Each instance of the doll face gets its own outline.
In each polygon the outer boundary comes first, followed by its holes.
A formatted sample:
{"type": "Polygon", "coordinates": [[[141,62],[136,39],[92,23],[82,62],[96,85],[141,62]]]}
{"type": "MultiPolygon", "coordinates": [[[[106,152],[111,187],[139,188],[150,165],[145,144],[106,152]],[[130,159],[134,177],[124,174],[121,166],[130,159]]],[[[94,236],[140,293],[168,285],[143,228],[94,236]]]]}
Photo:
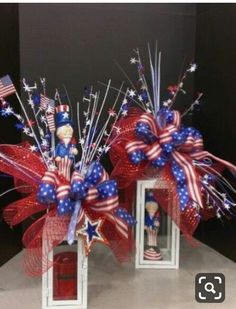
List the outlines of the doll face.
{"type": "Polygon", "coordinates": [[[145,208],[148,213],[150,216],[154,216],[159,207],[158,208],[158,203],[153,201],[149,202],[148,201],[145,205],[145,208]]]}
{"type": "Polygon", "coordinates": [[[73,134],[73,128],[68,124],[63,126],[62,126],[57,129],[57,134],[58,138],[66,143],[69,143],[72,138],[73,134]]]}

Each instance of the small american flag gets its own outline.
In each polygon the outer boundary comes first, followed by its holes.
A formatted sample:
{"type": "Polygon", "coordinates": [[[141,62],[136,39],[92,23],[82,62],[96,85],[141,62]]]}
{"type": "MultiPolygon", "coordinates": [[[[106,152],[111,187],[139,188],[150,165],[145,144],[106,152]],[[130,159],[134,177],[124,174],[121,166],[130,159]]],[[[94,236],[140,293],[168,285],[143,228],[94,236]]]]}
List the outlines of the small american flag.
{"type": "Polygon", "coordinates": [[[56,130],[54,117],[55,111],[55,101],[51,99],[50,99],[47,104],[46,113],[46,117],[50,132],[55,132],[56,130]]]}
{"type": "Polygon", "coordinates": [[[10,77],[8,76],[10,75],[7,75],[3,77],[0,80],[0,98],[4,98],[16,92],[16,90],[10,77]]]}
{"type": "Polygon", "coordinates": [[[51,99],[42,94],[40,96],[40,106],[41,110],[46,110],[48,106],[48,102],[49,103],[51,99]]]}

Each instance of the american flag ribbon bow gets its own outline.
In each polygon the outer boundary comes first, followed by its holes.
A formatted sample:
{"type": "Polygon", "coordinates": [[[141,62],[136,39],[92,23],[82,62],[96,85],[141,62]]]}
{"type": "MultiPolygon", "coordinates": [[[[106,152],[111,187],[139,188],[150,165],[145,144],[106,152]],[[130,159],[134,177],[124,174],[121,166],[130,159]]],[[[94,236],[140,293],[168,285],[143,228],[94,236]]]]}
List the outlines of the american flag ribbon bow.
{"type": "Polygon", "coordinates": [[[128,238],[128,227],[135,224],[135,219],[123,208],[119,207],[119,202],[117,184],[115,180],[109,180],[109,176],[99,161],[94,161],[90,166],[85,176],[83,176],[77,171],[74,172],[71,178],[71,182],[65,181],[65,179],[61,180],[56,171],[47,171],[44,176],[39,187],[37,196],[39,201],[45,204],[56,203],[57,207],[57,213],[60,215],[71,215],[70,223],[68,229],[68,235],[67,239],[69,244],[73,243],[77,226],[84,220],[86,214],[93,219],[103,218],[111,223],[122,238],[128,238]]]}
{"type": "Polygon", "coordinates": [[[125,147],[129,159],[132,163],[137,165],[144,160],[150,161],[153,167],[161,169],[169,166],[176,184],[179,208],[181,212],[187,211],[193,213],[193,226],[196,227],[200,219],[199,211],[203,208],[202,187],[202,176],[198,169],[197,163],[207,158],[211,158],[217,161],[227,167],[234,172],[236,172],[236,167],[232,164],[215,156],[208,152],[203,150],[203,139],[201,133],[196,129],[192,127],[184,127],[181,123],[181,118],[179,112],[174,110],[170,110],[167,108],[161,108],[156,119],[150,114],[145,113],[141,115],[135,126],[135,135],[137,138],[128,142],[125,147]]]}

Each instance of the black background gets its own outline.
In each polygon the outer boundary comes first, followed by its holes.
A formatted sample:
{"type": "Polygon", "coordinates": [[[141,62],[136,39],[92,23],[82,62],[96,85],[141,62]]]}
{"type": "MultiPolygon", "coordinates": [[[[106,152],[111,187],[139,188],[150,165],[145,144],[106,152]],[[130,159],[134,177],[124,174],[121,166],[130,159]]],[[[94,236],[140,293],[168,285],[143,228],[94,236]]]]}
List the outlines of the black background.
{"type": "MultiPolygon", "coordinates": [[[[77,4],[0,4],[1,63],[0,70],[2,75],[9,73],[17,84],[21,76],[34,80],[42,76],[47,76],[49,93],[53,94],[56,87],[66,84],[72,103],[82,98],[84,86],[92,84],[98,89],[97,81],[107,81],[110,77],[115,86],[119,86],[120,82],[125,79],[121,72],[114,63],[114,59],[122,65],[133,81],[136,77],[135,70],[129,63],[133,48],[139,48],[146,64],[147,42],[154,44],[157,38],[159,47],[162,52],[162,74],[161,95],[164,99],[167,86],[176,82],[184,65],[196,58],[199,67],[194,81],[193,77],[186,83],[187,95],[181,97],[177,104],[183,107],[191,101],[197,91],[204,92],[203,106],[201,111],[194,116],[193,120],[197,128],[201,130],[204,136],[206,147],[217,155],[236,163],[234,156],[235,126],[235,63],[236,45],[234,41],[235,35],[235,22],[236,6],[220,4],[77,4]]],[[[209,244],[230,258],[236,261],[236,241],[233,236],[236,231],[236,221],[225,222],[223,226],[217,219],[200,225],[196,233],[198,238],[209,244]]],[[[18,139],[10,128],[10,123],[1,122],[1,133],[7,124],[9,134],[1,134],[1,138],[10,143],[16,143],[18,139]]],[[[16,240],[11,246],[17,251],[19,247],[19,232],[15,232],[16,240]]],[[[2,263],[14,253],[9,251],[4,257],[2,263]]],[[[15,195],[7,195],[8,203],[15,195]]],[[[5,232],[8,238],[9,228],[5,232]]],[[[1,242],[4,237],[1,232],[1,242]]]]}

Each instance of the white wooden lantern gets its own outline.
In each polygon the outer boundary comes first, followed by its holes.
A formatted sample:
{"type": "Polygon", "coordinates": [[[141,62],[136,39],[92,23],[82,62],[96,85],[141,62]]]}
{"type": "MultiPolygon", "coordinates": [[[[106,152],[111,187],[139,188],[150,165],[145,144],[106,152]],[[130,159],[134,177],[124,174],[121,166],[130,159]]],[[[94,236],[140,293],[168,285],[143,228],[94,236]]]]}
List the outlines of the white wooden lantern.
{"type": "MultiPolygon", "coordinates": [[[[156,194],[165,194],[163,190],[168,190],[168,184],[165,180],[158,179],[143,180],[137,181],[136,210],[136,218],[137,222],[136,227],[136,253],[135,264],[136,268],[151,268],[174,269],[179,268],[179,246],[180,234],[179,229],[171,218],[159,207],[158,217],[157,222],[158,228],[153,229],[151,228],[147,228],[145,221],[147,214],[147,210],[145,210],[145,205],[147,198],[147,194],[149,194],[156,190],[156,194]]],[[[171,201],[170,199],[168,207],[171,207],[171,201]]]]}
{"type": "Polygon", "coordinates": [[[56,309],[60,308],[65,309],[87,309],[87,273],[88,259],[85,253],[83,242],[81,238],[77,238],[74,245],[70,246],[65,242],[64,242],[53,250],[48,257],[51,262],[54,259],[55,264],[46,272],[43,274],[42,281],[42,309],[56,309]]]}

